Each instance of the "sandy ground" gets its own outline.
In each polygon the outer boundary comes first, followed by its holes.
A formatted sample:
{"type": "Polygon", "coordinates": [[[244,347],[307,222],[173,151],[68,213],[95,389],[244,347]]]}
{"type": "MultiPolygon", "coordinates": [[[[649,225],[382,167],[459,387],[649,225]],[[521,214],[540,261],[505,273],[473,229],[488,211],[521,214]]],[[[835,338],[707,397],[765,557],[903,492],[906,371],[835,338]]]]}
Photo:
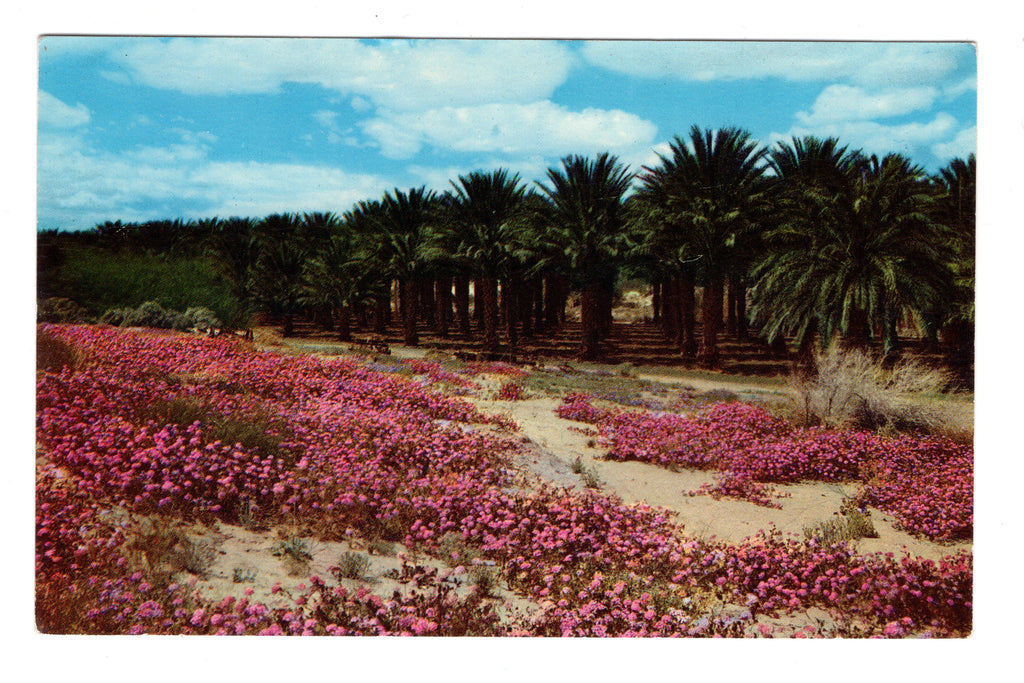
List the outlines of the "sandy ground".
{"type": "MultiPolygon", "coordinates": [[[[492,399],[505,377],[483,376],[475,379],[483,387],[476,397],[466,397],[485,412],[507,415],[520,424],[520,434],[527,441],[524,453],[519,456],[519,465],[543,480],[558,486],[584,486],[580,475],[571,472],[576,458],[601,480],[601,490],[620,496],[627,503],[645,503],[674,512],[687,533],[700,538],[714,538],[734,543],[773,527],[783,534],[802,538],[804,528],[826,520],[839,511],[843,498],[857,493],[858,482],[840,484],[813,482],[776,486],[781,509],[766,508],[745,501],[686,495],[703,484],[714,482],[714,472],[683,469],[675,472],[651,464],[602,460],[603,451],[595,446],[595,438],[569,428],[582,429],[587,425],[561,419],[554,413],[560,399],[552,397],[535,397],[519,401],[501,401],[492,399]]],[[[856,541],[858,550],[865,553],[890,552],[898,556],[905,554],[936,560],[962,549],[972,551],[972,542],[934,543],[895,529],[893,518],[876,509],[870,509],[871,520],[880,537],[856,541]]],[[[789,394],[785,385],[770,386],[728,378],[715,379],[649,371],[639,373],[636,378],[672,386],[687,387],[700,392],[726,388],[744,399],[786,400],[789,394]]],[[[967,431],[973,426],[973,400],[953,398],[944,402],[943,409],[967,431]]],[[[424,358],[429,350],[396,346],[391,349],[393,358],[424,358]]],[[[315,348],[303,349],[301,344],[289,339],[287,346],[299,351],[323,352],[315,348]]],[[[267,329],[269,342],[279,346],[282,340],[267,329]]]]}
{"type": "MultiPolygon", "coordinates": [[[[627,503],[645,503],[673,511],[688,534],[701,538],[714,538],[734,543],[773,527],[784,534],[802,538],[804,528],[829,518],[839,510],[844,497],[856,494],[859,484],[855,482],[840,484],[809,482],[791,485],[777,485],[779,509],[768,508],[739,500],[716,500],[708,496],[690,496],[686,493],[714,480],[714,472],[693,470],[672,471],[646,463],[601,460],[604,451],[596,447],[594,437],[571,430],[585,425],[559,418],[554,411],[560,401],[554,398],[537,398],[519,401],[474,400],[481,410],[511,416],[520,426],[521,434],[532,442],[536,451],[522,461],[535,474],[561,485],[571,483],[583,487],[580,476],[572,473],[571,466],[576,457],[600,477],[602,490],[619,496],[627,503]]],[[[894,528],[892,518],[876,509],[871,509],[871,519],[880,538],[859,540],[856,545],[861,553],[893,552],[897,557],[905,553],[937,560],[960,549],[972,550],[972,543],[940,544],[917,538],[894,528]]]]}

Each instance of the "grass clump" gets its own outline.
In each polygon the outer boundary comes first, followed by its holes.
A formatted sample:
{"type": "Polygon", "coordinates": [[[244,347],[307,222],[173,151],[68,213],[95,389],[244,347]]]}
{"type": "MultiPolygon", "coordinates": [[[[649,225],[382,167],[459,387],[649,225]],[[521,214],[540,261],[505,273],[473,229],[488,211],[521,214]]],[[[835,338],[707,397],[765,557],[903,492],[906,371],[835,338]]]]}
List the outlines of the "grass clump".
{"type": "Polygon", "coordinates": [[[166,584],[173,580],[175,574],[186,572],[200,578],[206,578],[218,552],[210,543],[187,535],[182,529],[170,527],[159,521],[143,518],[129,527],[128,540],[125,546],[128,557],[132,564],[143,569],[158,583],[166,584]]]}
{"type": "Polygon", "coordinates": [[[572,472],[579,475],[585,487],[588,488],[597,489],[601,487],[603,483],[597,474],[596,470],[592,468],[588,468],[582,461],[581,456],[577,456],[572,462],[570,467],[572,472]]]}
{"type": "Polygon", "coordinates": [[[344,552],[339,559],[337,566],[332,569],[333,572],[339,579],[344,578],[356,580],[366,577],[371,566],[369,559],[364,555],[354,552],[344,552]]]}
{"type": "Polygon", "coordinates": [[[309,545],[305,540],[298,538],[292,538],[287,540],[281,540],[274,544],[270,551],[273,556],[282,558],[286,565],[289,574],[293,576],[300,575],[308,571],[309,565],[312,560],[312,555],[309,545]]]}
{"type": "Polygon", "coordinates": [[[841,510],[831,518],[809,526],[805,526],[803,532],[806,539],[815,541],[826,546],[841,542],[853,541],[863,538],[877,538],[878,534],[872,523],[868,512],[857,507],[853,500],[848,499],[843,502],[841,510]]]}
{"type": "Polygon", "coordinates": [[[899,360],[889,368],[866,351],[854,349],[842,349],[836,344],[814,355],[814,371],[794,373],[790,379],[790,387],[795,395],[797,420],[806,425],[820,425],[831,428],[850,428],[892,432],[922,431],[932,433],[942,430],[946,414],[921,396],[943,394],[950,383],[950,375],[946,371],[930,367],[917,360],[899,360]]]}
{"type": "Polygon", "coordinates": [[[232,573],[232,583],[251,583],[255,581],[256,575],[257,573],[255,569],[239,567],[234,567],[232,573]]]}

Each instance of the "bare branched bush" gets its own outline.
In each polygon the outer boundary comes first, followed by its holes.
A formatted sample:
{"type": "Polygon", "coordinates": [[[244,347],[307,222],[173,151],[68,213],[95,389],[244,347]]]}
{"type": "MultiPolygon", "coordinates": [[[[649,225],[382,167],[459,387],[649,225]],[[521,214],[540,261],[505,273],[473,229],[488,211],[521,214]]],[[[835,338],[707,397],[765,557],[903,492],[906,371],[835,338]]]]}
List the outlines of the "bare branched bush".
{"type": "Polygon", "coordinates": [[[928,366],[915,359],[903,359],[888,368],[866,351],[844,348],[834,345],[827,350],[815,354],[813,371],[795,372],[790,379],[790,388],[794,391],[798,416],[805,425],[820,425],[833,428],[845,427],[895,432],[919,430],[929,432],[942,430],[946,412],[922,397],[941,395],[950,384],[950,375],[946,371],[928,366]]]}

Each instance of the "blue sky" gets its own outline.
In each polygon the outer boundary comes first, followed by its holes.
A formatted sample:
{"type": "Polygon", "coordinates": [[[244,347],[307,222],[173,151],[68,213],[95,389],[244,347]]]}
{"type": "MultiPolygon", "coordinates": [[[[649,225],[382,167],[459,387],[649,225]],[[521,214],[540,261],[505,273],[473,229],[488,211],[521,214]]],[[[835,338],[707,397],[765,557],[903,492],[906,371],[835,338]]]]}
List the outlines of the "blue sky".
{"type": "Polygon", "coordinates": [[[846,144],[869,153],[902,152],[930,171],[975,151],[977,123],[977,60],[974,45],[952,42],[771,42],[484,40],[417,40],[53,37],[39,39],[37,227],[81,230],[106,220],[260,216],[279,211],[345,211],[360,199],[378,197],[387,189],[421,186],[444,191],[450,179],[477,169],[510,168],[528,181],[540,180],[566,154],[610,151],[635,169],[655,163],[675,135],[685,135],[691,127],[742,126],[766,145],[798,135],[837,136],[846,144]]]}

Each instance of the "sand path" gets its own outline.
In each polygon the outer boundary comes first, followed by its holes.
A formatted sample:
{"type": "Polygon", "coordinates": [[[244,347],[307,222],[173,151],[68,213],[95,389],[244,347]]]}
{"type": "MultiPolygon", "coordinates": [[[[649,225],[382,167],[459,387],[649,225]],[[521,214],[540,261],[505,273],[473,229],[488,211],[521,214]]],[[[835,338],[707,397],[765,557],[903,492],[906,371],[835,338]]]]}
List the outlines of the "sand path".
{"type": "MultiPolygon", "coordinates": [[[[572,473],[571,465],[576,458],[602,481],[601,489],[618,496],[628,503],[645,503],[674,512],[688,534],[701,538],[714,538],[735,543],[773,526],[784,534],[802,538],[804,528],[829,518],[840,509],[844,497],[855,494],[859,486],[857,482],[839,484],[812,482],[778,486],[780,509],[767,508],[744,501],[685,495],[703,484],[714,482],[714,472],[691,470],[671,471],[651,464],[602,460],[603,450],[595,446],[595,438],[570,429],[587,427],[583,424],[559,418],[554,411],[561,401],[552,397],[517,401],[473,400],[482,411],[511,416],[520,426],[520,432],[536,449],[524,464],[532,472],[558,485],[574,484],[583,487],[581,476],[572,473]]],[[[940,544],[917,538],[894,528],[892,517],[872,508],[871,518],[880,538],[859,540],[856,545],[861,553],[893,552],[897,557],[905,553],[937,560],[960,549],[971,550],[972,543],[940,544]]]]}

